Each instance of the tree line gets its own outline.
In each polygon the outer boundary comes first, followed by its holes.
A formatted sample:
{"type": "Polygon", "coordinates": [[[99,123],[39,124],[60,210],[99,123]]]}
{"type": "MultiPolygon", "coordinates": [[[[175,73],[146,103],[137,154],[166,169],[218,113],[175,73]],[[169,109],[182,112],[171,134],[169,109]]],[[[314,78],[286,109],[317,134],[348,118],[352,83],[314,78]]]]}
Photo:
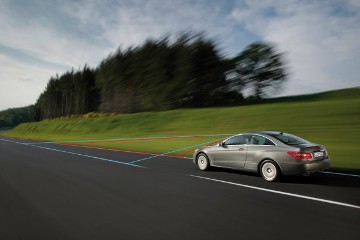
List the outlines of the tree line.
{"type": "Polygon", "coordinates": [[[286,70],[281,54],[277,53],[272,45],[267,43],[255,43],[250,45],[234,58],[228,59],[222,57],[215,42],[199,34],[184,34],[176,39],[166,37],[159,40],[148,40],[141,45],[123,50],[119,49],[107,57],[95,68],[90,68],[86,65],[81,69],[69,71],[59,76],[52,77],[49,81],[45,90],[39,97],[34,107],[34,119],[38,121],[44,119],[91,112],[114,112],[118,113],[165,110],[179,108],[222,106],[242,104],[246,100],[243,95],[244,90],[249,93],[252,99],[258,99],[268,96],[286,80],[286,70]]]}

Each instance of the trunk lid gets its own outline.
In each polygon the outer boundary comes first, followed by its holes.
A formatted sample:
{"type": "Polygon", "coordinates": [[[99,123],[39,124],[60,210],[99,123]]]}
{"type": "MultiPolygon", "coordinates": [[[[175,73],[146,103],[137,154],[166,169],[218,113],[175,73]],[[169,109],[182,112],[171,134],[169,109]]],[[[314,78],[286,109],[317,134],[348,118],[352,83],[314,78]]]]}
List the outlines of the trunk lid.
{"type": "Polygon", "coordinates": [[[317,144],[311,143],[307,143],[309,144],[300,144],[295,146],[301,149],[299,150],[303,152],[308,152],[312,154],[314,160],[319,160],[327,158],[327,152],[324,146],[317,144]]]}

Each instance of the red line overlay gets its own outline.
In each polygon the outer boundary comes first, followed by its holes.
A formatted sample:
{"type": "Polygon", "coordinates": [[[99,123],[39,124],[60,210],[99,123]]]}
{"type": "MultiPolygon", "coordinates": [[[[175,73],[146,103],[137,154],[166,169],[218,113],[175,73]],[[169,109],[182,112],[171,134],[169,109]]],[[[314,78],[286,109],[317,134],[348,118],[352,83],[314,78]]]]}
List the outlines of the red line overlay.
{"type": "MultiPolygon", "coordinates": [[[[163,140],[187,138],[203,138],[203,136],[169,136],[171,137],[166,137],[142,138],[125,139],[113,140],[102,140],[86,142],[86,144],[95,144],[101,142],[127,142],[142,141],[146,141],[163,140]]],[[[68,142],[71,143],[73,142],[68,142]]]]}
{"type": "Polygon", "coordinates": [[[187,158],[184,156],[179,156],[158,154],[147,152],[143,152],[127,150],[123,150],[111,148],[104,148],[92,146],[87,146],[70,143],[62,143],[61,145],[71,146],[87,148],[94,149],[109,151],[121,152],[130,153],[141,154],[145,155],[160,156],[160,155],[162,156],[174,158],[187,158]]]}

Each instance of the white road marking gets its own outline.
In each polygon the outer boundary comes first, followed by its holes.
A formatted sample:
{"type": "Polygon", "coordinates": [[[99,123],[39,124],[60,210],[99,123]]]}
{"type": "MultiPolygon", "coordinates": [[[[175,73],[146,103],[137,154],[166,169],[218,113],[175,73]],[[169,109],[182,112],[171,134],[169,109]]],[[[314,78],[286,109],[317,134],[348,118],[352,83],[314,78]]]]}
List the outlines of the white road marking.
{"type": "Polygon", "coordinates": [[[354,208],[356,209],[360,209],[360,206],[350,204],[346,203],[340,202],[324,199],[313,197],[297,194],[274,190],[247,185],[231,182],[216,179],[198,176],[194,175],[189,175],[188,173],[188,176],[218,182],[224,183],[241,187],[243,187],[258,190],[268,192],[284,195],[290,196],[293,197],[305,199],[332,204],[337,205],[354,208]]]}
{"type": "Polygon", "coordinates": [[[321,171],[321,173],[328,174],[338,175],[347,176],[356,177],[360,177],[360,175],[351,174],[347,174],[343,173],[333,172],[321,171]]]}

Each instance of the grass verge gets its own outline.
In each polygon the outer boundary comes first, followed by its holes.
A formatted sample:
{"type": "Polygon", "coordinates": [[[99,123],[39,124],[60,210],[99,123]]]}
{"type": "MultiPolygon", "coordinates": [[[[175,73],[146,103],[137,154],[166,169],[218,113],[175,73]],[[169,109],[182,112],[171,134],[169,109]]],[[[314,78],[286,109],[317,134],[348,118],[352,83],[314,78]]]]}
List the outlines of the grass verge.
{"type": "MultiPolygon", "coordinates": [[[[165,136],[195,135],[221,133],[228,134],[258,130],[274,130],[292,133],[316,143],[320,143],[326,146],[332,159],[332,166],[337,168],[360,169],[360,145],[358,139],[360,135],[360,89],[350,89],[312,96],[304,96],[300,98],[293,98],[289,101],[283,102],[276,102],[236,107],[229,107],[198,109],[184,109],[161,112],[151,112],[131,114],[123,114],[85,118],[67,118],[47,120],[37,123],[31,123],[23,124],[10,131],[1,134],[10,137],[17,137],[45,141],[84,140],[89,139],[96,140],[114,138],[165,136]]],[[[128,150],[143,151],[157,153],[163,153],[217,139],[221,137],[157,140],[150,141],[82,143],[87,145],[128,150]]]]}

